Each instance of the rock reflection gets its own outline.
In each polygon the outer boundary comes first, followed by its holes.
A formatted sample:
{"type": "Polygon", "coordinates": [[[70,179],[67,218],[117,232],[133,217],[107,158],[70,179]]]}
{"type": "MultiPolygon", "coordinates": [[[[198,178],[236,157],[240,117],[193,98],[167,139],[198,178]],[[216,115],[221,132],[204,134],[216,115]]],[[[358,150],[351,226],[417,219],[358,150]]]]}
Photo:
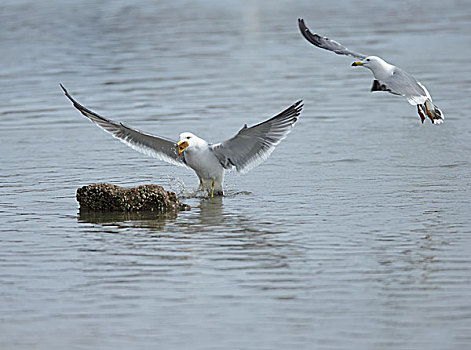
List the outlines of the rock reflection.
{"type": "Polygon", "coordinates": [[[98,224],[115,225],[121,227],[127,227],[152,228],[163,229],[167,221],[174,221],[177,217],[177,212],[160,213],[152,212],[140,212],[136,213],[126,212],[98,212],[79,210],[78,216],[78,222],[98,224]]]}

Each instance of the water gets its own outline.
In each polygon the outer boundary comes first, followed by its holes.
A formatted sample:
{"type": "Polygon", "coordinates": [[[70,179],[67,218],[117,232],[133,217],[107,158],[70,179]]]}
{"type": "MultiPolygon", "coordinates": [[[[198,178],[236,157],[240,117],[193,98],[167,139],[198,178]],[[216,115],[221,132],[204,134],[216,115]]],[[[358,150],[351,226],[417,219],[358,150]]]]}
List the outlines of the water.
{"type": "Polygon", "coordinates": [[[328,1],[118,1],[81,1],[3,1],[0,5],[0,135],[1,139],[0,228],[0,347],[4,349],[116,349],[137,349],[464,349],[471,345],[471,190],[470,54],[471,9],[467,1],[332,2],[328,1]],[[83,118],[63,96],[58,83],[62,82],[79,101],[103,115],[146,131],[174,138],[184,130],[215,142],[231,137],[244,123],[253,124],[272,116],[300,98],[306,103],[298,124],[267,161],[246,175],[230,173],[225,181],[226,198],[185,198],[193,210],[161,219],[135,216],[80,216],[74,190],[83,185],[104,181],[126,186],[155,183],[178,192],[192,192],[198,185],[194,173],[145,157],[117,142],[83,118]],[[366,54],[377,54],[411,72],[427,86],[447,118],[442,126],[421,125],[415,109],[397,96],[368,92],[373,78],[367,70],[349,67],[352,60],[311,47],[298,32],[296,18],[303,16],[311,28],[366,54]]]}

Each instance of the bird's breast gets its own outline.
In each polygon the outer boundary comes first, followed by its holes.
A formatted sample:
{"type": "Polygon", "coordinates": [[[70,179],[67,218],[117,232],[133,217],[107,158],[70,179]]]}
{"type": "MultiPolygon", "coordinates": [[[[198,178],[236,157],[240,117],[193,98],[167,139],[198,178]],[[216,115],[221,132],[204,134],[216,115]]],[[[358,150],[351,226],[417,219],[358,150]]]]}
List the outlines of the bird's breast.
{"type": "Polygon", "coordinates": [[[185,154],[185,158],[188,165],[197,173],[199,177],[206,179],[214,179],[219,176],[224,172],[223,168],[216,157],[209,149],[199,149],[187,150],[185,154]]]}

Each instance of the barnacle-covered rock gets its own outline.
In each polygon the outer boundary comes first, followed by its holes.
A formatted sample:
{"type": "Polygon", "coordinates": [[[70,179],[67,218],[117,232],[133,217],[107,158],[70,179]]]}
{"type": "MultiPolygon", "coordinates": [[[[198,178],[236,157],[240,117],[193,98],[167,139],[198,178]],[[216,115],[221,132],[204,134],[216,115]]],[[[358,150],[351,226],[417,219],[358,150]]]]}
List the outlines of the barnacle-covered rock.
{"type": "Polygon", "coordinates": [[[172,211],[189,210],[190,206],[179,201],[175,193],[167,191],[158,185],[144,185],[132,188],[127,188],[107,183],[87,185],[77,189],[76,198],[80,205],[80,210],[97,211],[141,212],[155,212],[162,213],[172,211]]]}

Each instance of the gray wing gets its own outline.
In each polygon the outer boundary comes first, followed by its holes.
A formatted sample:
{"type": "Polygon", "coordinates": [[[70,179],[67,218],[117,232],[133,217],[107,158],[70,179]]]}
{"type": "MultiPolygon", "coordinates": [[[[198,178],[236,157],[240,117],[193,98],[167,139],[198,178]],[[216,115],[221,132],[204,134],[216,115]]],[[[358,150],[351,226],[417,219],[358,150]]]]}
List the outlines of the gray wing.
{"type": "Polygon", "coordinates": [[[274,117],[268,120],[249,128],[245,125],[234,137],[223,142],[210,146],[215,155],[223,167],[227,169],[235,167],[237,171],[244,173],[266,160],[280,141],[284,139],[296,122],[303,107],[302,101],[299,101],[274,117]]]}
{"type": "Polygon", "coordinates": [[[384,84],[387,89],[391,90],[392,93],[398,94],[403,96],[412,104],[423,104],[428,97],[430,96],[427,90],[419,83],[418,83],[414,77],[403,70],[397,67],[395,67],[392,75],[387,79],[381,82],[384,84]]]}
{"type": "Polygon", "coordinates": [[[74,107],[80,111],[80,113],[89,119],[110,134],[122,142],[135,150],[145,154],[173,164],[182,166],[186,166],[185,161],[183,157],[179,157],[175,150],[176,144],[174,141],[142,132],[129,127],[121,123],[116,122],[103,117],[88,109],[80,104],[74,99],[71,96],[61,83],[60,85],[67,98],[73,103],[74,107]]]}
{"type": "Polygon", "coordinates": [[[312,44],[320,48],[327,50],[332,51],[337,54],[342,55],[346,55],[351,56],[355,58],[362,59],[366,58],[367,56],[350,50],[339,43],[326,37],[322,37],[316,33],[312,33],[306,26],[303,19],[299,17],[298,22],[299,28],[304,38],[312,44]]]}

